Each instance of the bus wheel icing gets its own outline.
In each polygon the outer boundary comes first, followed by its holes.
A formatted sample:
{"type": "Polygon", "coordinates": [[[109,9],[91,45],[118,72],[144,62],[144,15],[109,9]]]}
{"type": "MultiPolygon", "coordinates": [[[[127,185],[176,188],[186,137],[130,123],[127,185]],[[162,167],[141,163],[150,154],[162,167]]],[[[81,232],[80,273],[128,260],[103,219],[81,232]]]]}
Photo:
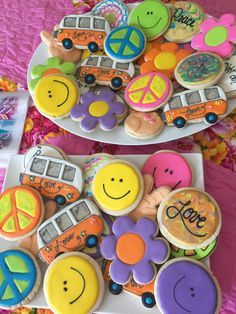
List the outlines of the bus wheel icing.
{"type": "Polygon", "coordinates": [[[184,128],[186,124],[186,120],[182,117],[177,117],[173,122],[174,126],[179,129],[180,129],[184,128]]]}
{"type": "Polygon", "coordinates": [[[92,74],[87,74],[84,79],[85,83],[89,85],[92,85],[95,81],[96,79],[94,75],[92,74]]]}
{"type": "Polygon", "coordinates": [[[111,81],[111,84],[112,88],[116,89],[121,87],[123,83],[122,79],[118,77],[114,77],[111,81]]]}
{"type": "Polygon", "coordinates": [[[206,123],[211,124],[213,124],[217,122],[218,118],[217,114],[216,114],[212,112],[208,113],[207,113],[205,117],[205,119],[206,123]]]}
{"type": "Polygon", "coordinates": [[[98,51],[99,47],[97,43],[95,42],[90,42],[88,45],[88,50],[92,53],[96,53],[98,51]]]}
{"type": "Polygon", "coordinates": [[[109,282],[109,289],[110,293],[114,295],[118,295],[122,292],[123,288],[123,286],[111,280],[109,282]]]}
{"type": "Polygon", "coordinates": [[[142,298],[142,303],[145,307],[149,308],[153,308],[151,307],[155,306],[156,302],[153,294],[149,292],[147,292],[143,294],[141,300],[142,298]]]}
{"type": "Polygon", "coordinates": [[[98,239],[96,235],[89,235],[86,239],[86,246],[90,248],[95,247],[98,243],[98,239]]]}
{"type": "Polygon", "coordinates": [[[57,195],[55,198],[55,203],[56,201],[57,205],[62,206],[66,203],[66,200],[64,196],[62,195],[57,195]]]}
{"type": "Polygon", "coordinates": [[[64,49],[67,50],[72,50],[73,46],[73,43],[71,39],[67,38],[66,38],[62,40],[62,44],[64,49]]]}

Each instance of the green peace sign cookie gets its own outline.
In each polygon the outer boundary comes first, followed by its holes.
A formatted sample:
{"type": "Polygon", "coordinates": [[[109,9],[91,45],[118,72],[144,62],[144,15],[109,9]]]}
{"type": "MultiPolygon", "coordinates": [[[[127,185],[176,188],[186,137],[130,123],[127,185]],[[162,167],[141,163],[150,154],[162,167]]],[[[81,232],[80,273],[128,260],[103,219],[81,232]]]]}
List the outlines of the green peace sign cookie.
{"type": "Polygon", "coordinates": [[[146,0],[138,5],[137,7],[133,9],[130,15],[128,24],[132,26],[136,27],[142,30],[146,36],[148,41],[152,40],[158,37],[164,33],[168,27],[170,23],[170,11],[166,5],[157,0],[146,0]]]}

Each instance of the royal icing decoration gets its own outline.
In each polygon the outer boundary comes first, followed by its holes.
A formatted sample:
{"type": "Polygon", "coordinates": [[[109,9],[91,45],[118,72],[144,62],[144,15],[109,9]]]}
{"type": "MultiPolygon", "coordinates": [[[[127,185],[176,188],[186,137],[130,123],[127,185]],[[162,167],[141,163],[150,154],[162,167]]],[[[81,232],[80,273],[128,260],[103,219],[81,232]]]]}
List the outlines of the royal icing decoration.
{"type": "Polygon", "coordinates": [[[236,55],[233,55],[233,56],[225,61],[225,72],[221,80],[218,84],[223,89],[227,96],[227,98],[231,98],[235,97],[236,93],[236,55]]]}
{"type": "Polygon", "coordinates": [[[182,43],[189,42],[195,34],[199,32],[200,26],[204,19],[204,13],[200,7],[196,3],[192,2],[178,1],[171,6],[172,19],[168,30],[163,35],[168,41],[172,41],[178,43],[182,43]]]}
{"type": "Polygon", "coordinates": [[[119,117],[124,116],[126,112],[126,108],[125,104],[116,100],[116,94],[112,91],[108,89],[104,89],[98,94],[90,92],[81,96],[80,103],[73,107],[71,111],[71,118],[76,121],[80,121],[80,126],[83,131],[88,132],[92,131],[99,125],[102,129],[106,131],[110,131],[118,125],[119,121],[119,117]]]}
{"type": "Polygon", "coordinates": [[[145,48],[146,43],[146,39],[142,31],[136,27],[128,26],[123,26],[113,30],[106,38],[104,45],[105,51],[109,57],[116,61],[125,62],[130,62],[137,59],[143,52],[145,48]]]}
{"type": "Polygon", "coordinates": [[[172,151],[158,151],[148,158],[143,167],[142,173],[150,175],[154,178],[154,187],[158,188],[162,186],[169,186],[172,190],[184,187],[192,186],[193,176],[191,167],[187,160],[180,154],[176,152],[172,151]]]}
{"type": "Polygon", "coordinates": [[[157,48],[153,48],[148,51],[144,56],[145,61],[141,66],[140,70],[141,74],[157,71],[162,73],[165,74],[170,80],[173,76],[175,67],[176,67],[179,62],[190,54],[190,52],[186,49],[180,49],[176,43],[165,43],[161,45],[159,49],[157,48]]]}
{"type": "Polygon", "coordinates": [[[207,269],[201,262],[193,261],[192,259],[182,258],[178,258],[168,262],[159,270],[155,284],[155,295],[158,307],[159,307],[162,313],[169,314],[184,314],[188,313],[197,314],[201,313],[208,314],[218,313],[221,305],[221,298],[219,285],[215,277],[212,276],[207,269]]]}
{"type": "Polygon", "coordinates": [[[208,194],[194,188],[182,188],[184,189],[179,189],[169,194],[160,205],[158,210],[157,217],[161,232],[167,240],[178,247],[185,249],[195,249],[204,247],[208,245],[218,236],[221,226],[221,215],[220,210],[215,200],[208,194]]]}
{"type": "Polygon", "coordinates": [[[101,271],[98,264],[86,254],[77,252],[70,253],[66,253],[56,259],[51,263],[46,272],[44,282],[44,292],[47,303],[53,312],[60,314],[69,314],[73,313],[82,314],[86,313],[91,314],[100,306],[104,292],[104,283],[101,271]]]}
{"type": "Polygon", "coordinates": [[[70,111],[77,102],[79,98],[79,92],[78,87],[76,83],[73,79],[68,76],[64,75],[55,74],[53,75],[49,75],[44,77],[39,80],[34,90],[34,99],[37,109],[45,115],[52,118],[61,118],[65,117],[69,115],[70,111]]]}
{"type": "Polygon", "coordinates": [[[143,193],[143,179],[139,169],[130,163],[126,161],[122,160],[114,160],[109,163],[97,172],[94,178],[92,186],[92,190],[93,196],[100,208],[105,212],[113,216],[119,216],[124,215],[130,212],[138,205],[141,200],[143,193]]]}
{"type": "Polygon", "coordinates": [[[0,304],[1,308],[9,308],[13,309],[18,307],[29,302],[33,296],[37,291],[40,281],[40,276],[39,267],[36,262],[27,252],[20,249],[10,249],[0,253],[0,304]]]}
{"type": "Polygon", "coordinates": [[[125,90],[125,99],[129,106],[134,109],[138,111],[145,111],[143,112],[153,111],[161,107],[168,101],[171,96],[172,92],[172,86],[171,82],[164,74],[157,72],[152,72],[140,75],[134,78],[127,86],[125,90]]]}
{"type": "Polygon", "coordinates": [[[43,218],[44,212],[44,208],[40,194],[38,192],[31,188],[23,186],[17,186],[12,188],[8,189],[0,195],[0,237],[9,240],[14,241],[22,238],[23,237],[31,235],[40,224],[43,218]]]}
{"type": "Polygon", "coordinates": [[[179,84],[186,88],[191,89],[197,89],[211,86],[217,83],[221,78],[224,73],[225,67],[223,60],[215,54],[204,52],[198,53],[188,56],[183,60],[179,63],[175,69],[175,77],[179,84]]]}
{"type": "Polygon", "coordinates": [[[117,27],[123,26],[127,24],[129,14],[127,6],[120,1],[118,0],[104,0],[100,2],[92,9],[92,14],[96,15],[97,16],[101,16],[105,18],[109,23],[112,29],[113,29],[117,27]]]}
{"type": "Polygon", "coordinates": [[[136,223],[133,222],[131,218],[126,216],[117,218],[112,227],[113,234],[104,238],[101,244],[101,252],[104,258],[109,259],[113,261],[110,266],[109,271],[110,276],[113,281],[119,284],[127,284],[132,274],[135,281],[140,284],[147,284],[153,280],[155,276],[155,269],[153,264],[162,264],[169,258],[169,247],[166,241],[160,238],[154,239],[154,237],[158,232],[158,227],[155,222],[147,218],[142,218],[136,223]]]}
{"type": "Polygon", "coordinates": [[[147,0],[137,5],[131,12],[129,18],[129,25],[134,26],[142,30],[148,40],[152,40],[158,37],[165,32],[169,25],[170,21],[170,13],[168,7],[160,1],[152,0],[147,0]]]}
{"type": "Polygon", "coordinates": [[[200,27],[201,33],[194,36],[192,40],[191,44],[193,48],[199,51],[204,51],[211,52],[215,53],[224,58],[228,58],[233,54],[234,50],[234,45],[232,45],[236,43],[236,24],[235,26],[236,19],[235,15],[231,14],[223,14],[219,20],[212,17],[208,18],[202,23],[200,27]]]}

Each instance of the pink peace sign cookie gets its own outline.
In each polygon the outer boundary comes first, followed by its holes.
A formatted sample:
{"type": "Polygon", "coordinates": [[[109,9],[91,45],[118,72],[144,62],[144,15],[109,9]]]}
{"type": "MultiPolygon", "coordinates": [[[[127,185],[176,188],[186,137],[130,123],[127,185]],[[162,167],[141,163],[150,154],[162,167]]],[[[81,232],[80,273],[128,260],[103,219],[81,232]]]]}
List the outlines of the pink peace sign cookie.
{"type": "Polygon", "coordinates": [[[152,72],[143,74],[136,77],[128,84],[125,90],[125,99],[128,105],[132,108],[138,111],[146,112],[153,111],[159,108],[167,103],[172,94],[173,89],[171,81],[163,74],[159,72],[152,72]]]}

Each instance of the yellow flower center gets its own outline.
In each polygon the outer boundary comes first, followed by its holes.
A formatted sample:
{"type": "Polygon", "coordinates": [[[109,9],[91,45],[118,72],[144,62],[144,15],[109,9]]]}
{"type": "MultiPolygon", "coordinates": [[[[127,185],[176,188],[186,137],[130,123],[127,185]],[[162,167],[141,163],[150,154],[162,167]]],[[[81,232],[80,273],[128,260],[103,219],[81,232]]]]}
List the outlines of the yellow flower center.
{"type": "Polygon", "coordinates": [[[107,102],[99,100],[91,103],[88,110],[90,115],[94,117],[101,117],[105,115],[109,110],[109,104],[108,106],[107,102]]]}
{"type": "Polygon", "coordinates": [[[154,62],[155,67],[160,70],[166,70],[173,69],[175,66],[177,61],[176,58],[175,54],[170,52],[162,52],[155,57],[154,62]]]}

